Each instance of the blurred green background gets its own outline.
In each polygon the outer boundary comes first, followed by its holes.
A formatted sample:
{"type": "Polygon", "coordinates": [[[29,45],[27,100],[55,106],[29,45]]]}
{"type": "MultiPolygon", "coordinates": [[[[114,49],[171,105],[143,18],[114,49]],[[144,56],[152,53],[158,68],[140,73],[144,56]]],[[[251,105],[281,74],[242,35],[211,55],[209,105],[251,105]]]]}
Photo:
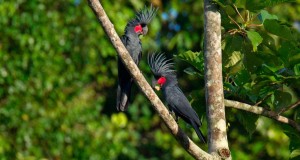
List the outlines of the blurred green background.
{"type": "MultiPolygon", "coordinates": [[[[139,90],[138,87],[134,86],[132,100],[129,111],[125,113],[116,112],[115,101],[116,95],[117,69],[116,52],[101,27],[86,1],[80,0],[53,1],[43,0],[0,0],[0,151],[0,160],[6,160],[17,159],[24,160],[47,159],[52,160],[88,159],[92,160],[123,159],[192,159],[170,134],[158,116],[151,107],[149,102],[139,90]]],[[[103,1],[102,4],[120,36],[122,35],[127,21],[134,17],[136,11],[151,3],[160,8],[158,14],[149,26],[148,36],[142,37],[144,58],[139,67],[149,80],[151,75],[146,63],[146,56],[149,51],[161,51],[167,53],[170,58],[187,50],[196,51],[202,50],[203,38],[203,2],[188,0],[163,1],[159,0],[145,1],[129,0],[131,1],[117,0],[113,1],[103,1]]],[[[233,114],[227,118],[230,123],[228,136],[230,148],[234,159],[289,159],[289,139],[281,130],[277,123],[266,118],[260,118],[257,122],[256,132],[250,136],[233,115],[237,112],[230,110],[233,114]]],[[[180,86],[188,97],[195,91],[203,90],[204,82],[202,78],[184,73],[184,69],[190,65],[174,57],[178,74],[180,86]]],[[[274,14],[288,23],[292,24],[300,19],[299,7],[291,4],[283,4],[269,9],[274,14]]],[[[191,127],[180,121],[180,125],[193,140],[203,148],[207,149],[206,145],[202,144],[191,127]]],[[[203,132],[207,133],[204,109],[204,105],[194,106],[204,121],[203,132]]],[[[203,93],[198,97],[204,101],[203,93]]]]}

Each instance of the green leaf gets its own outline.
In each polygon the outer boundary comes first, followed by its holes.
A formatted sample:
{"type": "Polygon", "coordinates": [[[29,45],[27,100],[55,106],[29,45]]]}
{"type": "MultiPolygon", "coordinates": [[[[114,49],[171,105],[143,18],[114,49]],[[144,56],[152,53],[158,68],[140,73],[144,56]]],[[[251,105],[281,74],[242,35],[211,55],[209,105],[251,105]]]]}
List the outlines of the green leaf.
{"type": "Polygon", "coordinates": [[[280,59],[287,65],[284,66],[288,67],[289,65],[290,60],[289,60],[291,56],[295,51],[297,49],[295,49],[296,47],[294,43],[290,43],[289,41],[283,41],[285,42],[281,43],[281,45],[278,51],[278,54],[277,54],[280,59]]]}
{"type": "Polygon", "coordinates": [[[200,90],[196,90],[192,92],[191,93],[189,96],[190,102],[192,106],[196,111],[197,112],[199,117],[205,116],[206,112],[206,108],[205,105],[206,107],[205,94],[205,90],[203,87],[203,89],[199,91],[200,90]]]}
{"type": "Polygon", "coordinates": [[[229,56],[229,60],[228,63],[224,66],[227,67],[231,67],[238,63],[240,61],[241,61],[243,56],[242,55],[240,52],[234,51],[230,57],[229,56]]]}
{"type": "Polygon", "coordinates": [[[239,52],[234,51],[231,55],[231,56],[226,59],[228,59],[226,65],[225,63],[225,68],[229,68],[227,69],[227,73],[232,74],[234,74],[238,72],[242,69],[244,68],[243,65],[243,60],[242,62],[243,55],[239,52]]]}
{"type": "Polygon", "coordinates": [[[255,79],[255,81],[257,81],[255,85],[252,86],[252,90],[251,92],[256,95],[260,97],[262,99],[269,95],[273,94],[273,93],[276,88],[275,88],[270,85],[271,81],[269,80],[259,80],[255,79]]]}
{"type": "Polygon", "coordinates": [[[243,126],[249,134],[250,138],[251,136],[255,131],[256,129],[256,121],[258,120],[259,116],[252,113],[250,113],[243,111],[238,111],[237,118],[238,116],[239,121],[243,126]]]}
{"type": "Polygon", "coordinates": [[[265,29],[266,29],[266,31],[270,33],[278,36],[285,39],[289,40],[293,40],[295,39],[291,31],[291,28],[285,25],[286,24],[281,24],[280,21],[273,19],[266,19],[263,24],[265,29]]]}
{"type": "Polygon", "coordinates": [[[297,110],[296,108],[295,117],[296,122],[298,122],[299,124],[300,120],[300,108],[298,108],[297,110]]]}
{"type": "Polygon", "coordinates": [[[281,3],[288,2],[292,2],[296,0],[247,0],[246,7],[247,9],[251,11],[255,11],[260,10],[266,7],[270,7],[281,3]]]}
{"type": "Polygon", "coordinates": [[[273,15],[269,14],[266,10],[262,10],[259,15],[258,17],[262,23],[267,19],[274,19],[278,20],[278,17],[275,15],[273,15]]]}
{"type": "Polygon", "coordinates": [[[276,67],[272,67],[267,65],[268,64],[262,64],[262,72],[263,70],[265,74],[274,74],[277,70],[278,72],[279,68],[277,68],[281,66],[276,67]]]}
{"type": "Polygon", "coordinates": [[[271,35],[266,32],[259,32],[260,34],[263,38],[262,46],[263,45],[264,45],[273,51],[277,50],[276,45],[274,38],[270,36],[271,35]]]}
{"type": "Polygon", "coordinates": [[[242,86],[248,82],[251,82],[251,75],[245,70],[243,70],[239,72],[234,80],[234,82],[235,82],[237,86],[242,86]]]}
{"type": "Polygon", "coordinates": [[[294,67],[294,71],[295,75],[299,76],[300,74],[300,62],[298,65],[297,63],[294,67]]]}
{"type": "Polygon", "coordinates": [[[239,72],[243,69],[244,69],[243,61],[242,60],[240,61],[231,67],[229,69],[229,74],[235,74],[239,72]]]}
{"type": "Polygon", "coordinates": [[[187,67],[189,68],[184,69],[184,72],[190,75],[196,75],[202,78],[204,78],[204,75],[200,74],[199,72],[195,71],[195,69],[191,67],[187,67]]]}
{"type": "Polygon", "coordinates": [[[233,85],[233,84],[226,82],[224,82],[224,90],[229,91],[229,93],[235,94],[239,91],[238,90],[239,87],[233,85]]]}
{"type": "Polygon", "coordinates": [[[296,53],[296,55],[290,57],[289,60],[291,65],[295,65],[300,63],[300,53],[296,53]]]}
{"type": "Polygon", "coordinates": [[[292,97],[290,93],[277,90],[277,92],[276,90],[274,94],[275,98],[274,103],[273,105],[275,106],[275,110],[278,111],[285,107],[289,106],[291,104],[292,98],[292,97]]]}
{"type": "Polygon", "coordinates": [[[243,56],[242,57],[241,50],[243,46],[243,44],[242,42],[244,41],[242,37],[238,35],[233,35],[235,36],[226,36],[224,41],[225,47],[222,54],[223,54],[222,58],[225,68],[228,68],[233,66],[241,60],[243,56]]]}
{"type": "Polygon", "coordinates": [[[212,1],[216,3],[223,8],[224,7],[231,5],[232,3],[226,0],[214,0],[212,1]]]}
{"type": "Polygon", "coordinates": [[[225,54],[229,55],[233,54],[231,53],[235,51],[240,51],[242,47],[243,38],[241,36],[237,35],[232,35],[234,36],[226,36],[225,39],[226,45],[224,49],[225,54]]]}
{"type": "Polygon", "coordinates": [[[247,36],[251,42],[252,44],[254,53],[256,50],[257,52],[257,46],[261,43],[263,39],[258,32],[252,31],[247,31],[247,36]]]}
{"type": "Polygon", "coordinates": [[[193,52],[189,50],[189,51],[182,53],[181,53],[174,57],[178,57],[178,58],[187,62],[197,69],[199,73],[203,75],[204,73],[204,62],[203,53],[201,52],[193,52]]]}
{"type": "Polygon", "coordinates": [[[293,150],[290,155],[290,157],[291,159],[298,158],[299,160],[300,156],[300,149],[295,149],[297,150],[293,150]]]}
{"type": "Polygon", "coordinates": [[[246,1],[248,0],[236,0],[235,3],[235,4],[237,7],[238,8],[245,8],[246,4],[246,1]]]}
{"type": "Polygon", "coordinates": [[[256,53],[247,53],[245,54],[244,55],[244,64],[247,70],[252,73],[256,72],[257,70],[261,68],[261,67],[264,62],[260,57],[258,57],[256,53]]]}
{"type": "Polygon", "coordinates": [[[298,152],[299,154],[300,146],[300,135],[298,131],[294,128],[293,128],[290,126],[284,125],[283,128],[285,134],[289,137],[290,141],[289,149],[291,153],[291,158],[299,157],[298,152]]]}

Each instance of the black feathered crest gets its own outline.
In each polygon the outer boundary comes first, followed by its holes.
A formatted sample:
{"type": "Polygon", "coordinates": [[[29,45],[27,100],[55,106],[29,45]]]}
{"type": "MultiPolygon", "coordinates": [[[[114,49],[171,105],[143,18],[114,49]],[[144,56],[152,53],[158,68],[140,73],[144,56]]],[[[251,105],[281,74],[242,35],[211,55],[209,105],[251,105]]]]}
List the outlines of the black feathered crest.
{"type": "Polygon", "coordinates": [[[169,59],[168,61],[166,58],[162,53],[149,53],[148,56],[148,65],[150,66],[152,73],[156,76],[162,76],[173,75],[175,74],[175,70],[173,70],[174,63],[170,63],[171,60],[169,59]]]}
{"type": "Polygon", "coordinates": [[[149,24],[150,22],[156,14],[158,9],[158,8],[153,7],[152,3],[149,9],[147,9],[146,5],[145,8],[136,13],[136,19],[138,23],[143,24],[149,24]]]}
{"type": "Polygon", "coordinates": [[[150,22],[156,14],[158,9],[158,8],[153,7],[152,3],[149,9],[145,6],[145,8],[140,10],[140,11],[136,13],[136,17],[130,21],[128,22],[127,26],[134,26],[138,24],[144,24],[146,25],[150,23],[150,22]]]}

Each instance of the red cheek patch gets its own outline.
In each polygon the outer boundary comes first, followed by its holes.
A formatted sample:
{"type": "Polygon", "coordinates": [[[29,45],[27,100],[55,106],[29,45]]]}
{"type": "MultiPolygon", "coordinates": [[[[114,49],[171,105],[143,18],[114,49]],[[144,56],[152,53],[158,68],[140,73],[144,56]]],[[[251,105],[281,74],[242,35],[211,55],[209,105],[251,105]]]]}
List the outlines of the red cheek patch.
{"type": "Polygon", "coordinates": [[[162,86],[166,81],[166,78],[164,77],[160,77],[157,82],[158,84],[162,86]]]}
{"type": "Polygon", "coordinates": [[[135,33],[142,32],[142,26],[140,25],[138,25],[134,27],[134,31],[137,32],[135,33]]]}

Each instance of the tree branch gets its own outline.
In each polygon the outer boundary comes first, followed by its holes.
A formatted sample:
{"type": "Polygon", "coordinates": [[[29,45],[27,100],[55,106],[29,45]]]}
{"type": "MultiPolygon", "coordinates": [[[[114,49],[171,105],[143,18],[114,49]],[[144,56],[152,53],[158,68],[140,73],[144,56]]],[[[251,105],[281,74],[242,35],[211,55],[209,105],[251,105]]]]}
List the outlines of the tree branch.
{"type": "Polygon", "coordinates": [[[300,132],[300,125],[298,124],[294,121],[283,116],[277,114],[276,112],[270,111],[258,106],[252,106],[248,104],[243,103],[236,101],[230,100],[226,100],[226,99],[224,100],[226,107],[230,107],[246,111],[260,115],[262,115],[276,120],[282,123],[288,124],[290,125],[300,132]]]}
{"type": "Polygon", "coordinates": [[[230,151],[228,145],[226,129],[225,107],[224,104],[223,84],[222,75],[222,63],[221,40],[221,16],[214,5],[211,0],[204,0],[204,19],[205,17],[204,26],[204,34],[205,41],[204,48],[205,70],[205,78],[206,100],[206,104],[209,133],[208,139],[209,149],[209,153],[218,155],[225,159],[231,159],[230,151]]]}
{"type": "Polygon", "coordinates": [[[186,151],[196,159],[212,159],[213,157],[198,147],[179,127],[173,118],[169,113],[169,112],[161,101],[147,82],[143,75],[141,73],[137,66],[132,59],[130,55],[124,46],[116,32],[113,25],[110,21],[105,12],[102,6],[98,0],[88,0],[89,5],[98,19],[105,32],[116,50],[119,56],[131,74],[137,84],[141,90],[150,101],[156,111],[174,136],[177,140],[183,147],[186,151]]]}

